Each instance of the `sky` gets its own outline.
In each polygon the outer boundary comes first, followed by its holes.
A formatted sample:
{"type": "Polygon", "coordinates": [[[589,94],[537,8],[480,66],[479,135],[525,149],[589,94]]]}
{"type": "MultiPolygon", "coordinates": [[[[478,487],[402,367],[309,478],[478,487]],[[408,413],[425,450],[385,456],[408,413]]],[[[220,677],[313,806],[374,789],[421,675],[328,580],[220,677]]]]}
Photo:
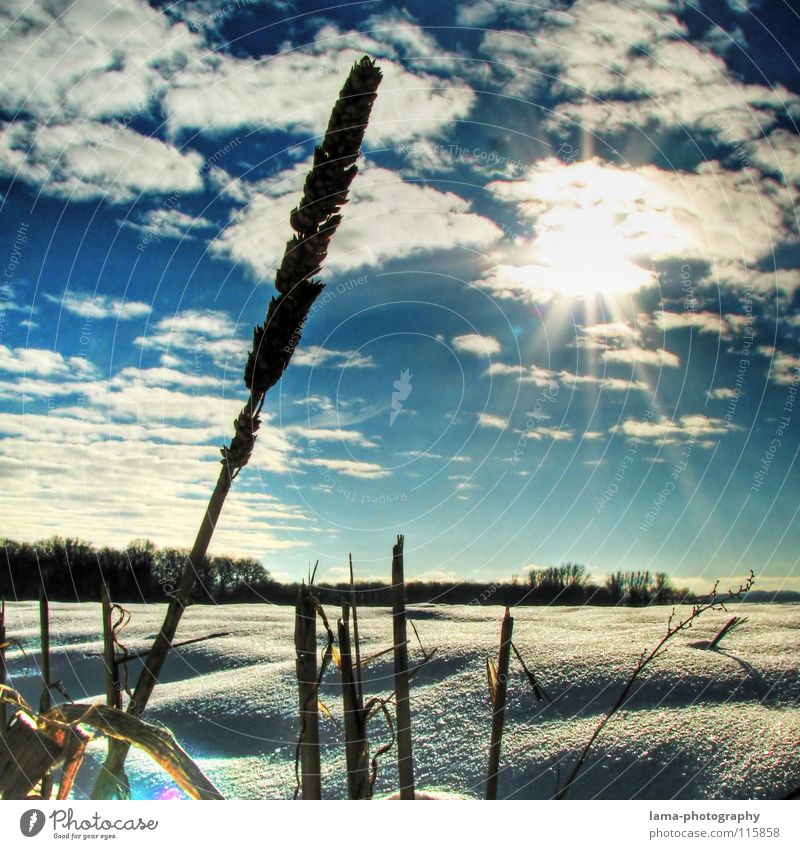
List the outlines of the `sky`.
{"type": "Polygon", "coordinates": [[[705,587],[755,571],[760,589],[799,589],[800,433],[800,245],[797,223],[800,16],[784,0],[631,0],[408,2],[315,3],[205,0],[170,3],[135,0],[6,0],[0,13],[0,535],[29,541],[58,534],[116,547],[143,536],[161,545],[190,547],[245,392],[241,375],[254,323],[262,321],[306,171],[348,67],[365,52],[378,60],[384,75],[349,203],[320,278],[325,284],[286,376],[269,394],[255,454],[228,498],[211,551],[259,558],[277,579],[300,579],[316,560],[323,579],[342,579],[350,551],[359,577],[388,577],[393,537],[405,533],[407,575],[413,578],[495,581],[568,560],[584,563],[596,578],[622,568],[667,572],[678,586],[705,587]]]}

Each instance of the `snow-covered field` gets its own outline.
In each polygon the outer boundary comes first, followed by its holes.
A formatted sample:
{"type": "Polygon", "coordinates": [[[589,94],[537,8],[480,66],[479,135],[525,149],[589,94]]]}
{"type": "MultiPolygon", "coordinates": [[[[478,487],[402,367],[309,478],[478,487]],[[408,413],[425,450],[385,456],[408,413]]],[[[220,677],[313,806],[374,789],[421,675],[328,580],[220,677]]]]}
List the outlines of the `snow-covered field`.
{"type": "MultiPolygon", "coordinates": [[[[711,637],[730,614],[709,611],[688,633],[678,635],[645,676],[632,701],[607,727],[572,798],[777,798],[800,785],[800,645],[800,605],[736,605],[734,611],[750,619],[714,652],[691,648],[691,642],[711,637]]],[[[184,615],[179,640],[225,630],[230,636],[178,650],[169,662],[146,716],[167,725],[227,796],[238,798],[289,798],[293,792],[296,727],[292,608],[265,605],[195,606],[184,615]]],[[[568,772],[578,750],[619,693],[643,648],[654,646],[664,631],[669,608],[631,609],[529,607],[516,609],[514,641],[555,703],[537,703],[513,659],[500,788],[502,798],[549,798],[568,772]]],[[[487,655],[497,656],[501,607],[421,606],[410,611],[426,648],[438,647],[438,654],[411,683],[417,785],[473,796],[482,795],[491,716],[484,668],[487,655]]],[[[100,700],[103,692],[99,604],[52,604],[53,673],[75,701],[100,700]]],[[[30,602],[9,605],[7,632],[24,643],[26,655],[15,649],[7,656],[14,684],[33,704],[38,704],[37,604],[30,602]]],[[[339,725],[324,719],[323,787],[326,797],[345,797],[343,737],[339,725]]],[[[135,797],[168,797],[180,795],[146,757],[134,753],[128,763],[135,797]]],[[[121,638],[132,649],[146,651],[164,613],[157,605],[131,605],[132,622],[121,638]]],[[[360,611],[364,657],[390,645],[391,616],[384,608],[360,611]]],[[[391,689],[391,654],[369,666],[368,692],[388,694],[391,689]]],[[[342,715],[335,668],[328,671],[321,698],[336,718],[342,715]]],[[[395,790],[394,751],[382,760],[376,789],[382,794],[395,790]]],[[[372,720],[371,737],[377,743],[386,739],[382,719],[372,720]]],[[[131,663],[131,682],[139,670],[131,663]]]]}

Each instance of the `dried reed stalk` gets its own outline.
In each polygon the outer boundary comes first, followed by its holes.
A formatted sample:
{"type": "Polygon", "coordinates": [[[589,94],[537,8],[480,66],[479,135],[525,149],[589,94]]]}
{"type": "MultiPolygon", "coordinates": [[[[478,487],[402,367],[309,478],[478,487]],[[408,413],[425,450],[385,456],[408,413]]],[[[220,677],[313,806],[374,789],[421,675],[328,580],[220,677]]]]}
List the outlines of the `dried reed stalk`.
{"type": "MultiPolygon", "coordinates": [[[[331,661],[334,657],[335,649],[334,644],[335,638],[324,610],[314,595],[310,593],[310,598],[313,602],[314,608],[322,623],[326,636],[326,644],[323,650],[322,657],[313,690],[308,696],[313,696],[313,702],[318,713],[321,709],[324,714],[332,719],[330,712],[321,702],[318,695],[325,673],[331,661]]],[[[300,792],[302,783],[301,768],[301,754],[304,735],[304,730],[301,722],[295,753],[295,772],[296,784],[292,798],[297,799],[300,792]]],[[[316,571],[316,566],[309,580],[309,586],[313,585],[313,581],[316,571]]],[[[317,765],[316,774],[320,772],[317,765]]]]}
{"type": "MultiPolygon", "coordinates": [[[[0,601],[0,685],[5,685],[7,682],[7,674],[5,661],[6,641],[6,602],[4,597],[0,601]]],[[[6,728],[7,722],[7,712],[5,702],[0,705],[0,736],[6,728]]]]}
{"type": "Polygon", "coordinates": [[[398,535],[396,544],[393,548],[392,572],[393,626],[395,693],[396,704],[399,784],[400,798],[404,800],[413,800],[415,796],[409,682],[408,655],[408,644],[406,622],[404,568],[404,535],[398,535]]]}
{"type": "Polygon", "coordinates": [[[103,632],[103,657],[105,672],[106,704],[111,708],[122,710],[122,690],[120,681],[119,668],[116,655],[113,616],[113,610],[107,587],[104,583],[101,589],[101,609],[103,632]]]}
{"type": "Polygon", "coordinates": [[[6,800],[25,799],[35,791],[63,755],[63,746],[49,735],[37,727],[36,722],[22,713],[14,717],[0,738],[0,799],[6,800]]]}
{"type": "MultiPolygon", "coordinates": [[[[40,713],[46,713],[52,706],[51,681],[50,650],[50,625],[49,604],[43,587],[39,597],[40,633],[40,645],[41,649],[40,664],[40,670],[42,681],[42,690],[40,702],[40,713]]],[[[41,793],[42,799],[48,799],[52,796],[53,782],[49,773],[42,778],[41,793]]]]}
{"type": "MultiPolygon", "coordinates": [[[[122,688],[120,674],[120,663],[116,651],[115,625],[113,619],[113,606],[110,599],[107,587],[104,582],[101,588],[101,608],[103,639],[103,655],[106,701],[109,708],[122,711],[122,688]]],[[[123,767],[121,765],[116,772],[116,795],[125,798],[129,798],[129,783],[123,767]]],[[[91,795],[93,799],[105,798],[105,791],[101,783],[97,781],[91,795]]],[[[108,745],[109,758],[113,755],[116,743],[113,738],[109,738],[108,745]]],[[[76,773],[82,759],[82,751],[74,767],[76,773]]]]}
{"type": "Polygon", "coordinates": [[[90,739],[76,728],[75,733],[71,738],[66,748],[62,770],[62,774],[56,799],[62,801],[68,800],[81,765],[90,739]]]}
{"type": "Polygon", "coordinates": [[[747,617],[733,616],[720,629],[708,645],[708,650],[715,650],[723,638],[724,638],[737,629],[747,621],[747,617]]]}
{"type": "Polygon", "coordinates": [[[499,766],[504,726],[511,647],[514,620],[510,615],[510,610],[506,607],[501,629],[501,640],[497,671],[494,682],[490,679],[490,689],[493,712],[486,793],[486,800],[496,800],[497,796],[499,766]]]}
{"type": "Polygon", "coordinates": [[[319,717],[317,687],[316,603],[310,588],[303,583],[299,591],[295,609],[295,641],[300,723],[299,748],[302,794],[304,799],[321,800],[321,769],[319,735],[319,717]]]}
{"type": "MultiPolygon", "coordinates": [[[[0,797],[5,798],[25,798],[59,762],[65,762],[65,773],[68,782],[73,781],[81,753],[79,744],[89,742],[81,727],[87,727],[141,749],[169,774],[191,799],[222,800],[222,795],[166,729],[150,724],[128,713],[118,711],[101,704],[61,704],[38,716],[19,694],[6,685],[0,688],[0,700],[13,706],[16,712],[8,733],[0,741],[0,797]],[[7,793],[21,794],[12,796],[7,793]]],[[[59,792],[59,799],[66,794],[66,789],[59,792]]]]}
{"type": "Polygon", "coordinates": [[[342,605],[342,617],[338,623],[338,639],[343,698],[345,741],[348,782],[348,798],[353,799],[368,799],[372,797],[370,775],[369,746],[367,735],[367,717],[359,698],[359,684],[353,661],[353,650],[351,646],[349,619],[349,604],[345,600],[342,605]]]}
{"type": "MultiPolygon", "coordinates": [[[[128,710],[139,717],[144,711],[155,686],[197,579],[197,568],[204,560],[224,503],[233,481],[250,460],[260,423],[260,415],[267,391],[280,380],[300,340],[304,322],[324,285],[312,279],[321,269],[331,238],[341,222],[340,209],[347,202],[349,188],[357,172],[356,162],[381,77],[380,69],[366,56],[353,66],[334,107],[322,144],[315,149],[313,166],[306,179],[301,203],[289,216],[294,235],[288,243],[274,281],[278,296],[271,299],[264,324],[254,327],[252,348],[245,368],[244,381],[250,395],[234,423],[235,434],[230,444],[222,449],[222,467],[177,589],[170,601],[163,624],[139,678],[128,710]]],[[[98,780],[98,790],[105,797],[113,794],[129,748],[122,744],[113,746],[98,780]]]]}
{"type": "Polygon", "coordinates": [[[358,708],[363,712],[364,707],[362,671],[359,628],[358,623],[358,610],[357,597],[354,578],[354,573],[352,555],[350,553],[349,558],[350,592],[351,597],[350,602],[352,608],[353,618],[353,639],[355,651],[355,677],[358,708]]]}
{"type": "Polygon", "coordinates": [[[529,668],[513,641],[511,647],[524,672],[532,689],[535,698],[538,701],[546,700],[548,703],[552,703],[552,699],[538,682],[534,674],[529,668]]]}

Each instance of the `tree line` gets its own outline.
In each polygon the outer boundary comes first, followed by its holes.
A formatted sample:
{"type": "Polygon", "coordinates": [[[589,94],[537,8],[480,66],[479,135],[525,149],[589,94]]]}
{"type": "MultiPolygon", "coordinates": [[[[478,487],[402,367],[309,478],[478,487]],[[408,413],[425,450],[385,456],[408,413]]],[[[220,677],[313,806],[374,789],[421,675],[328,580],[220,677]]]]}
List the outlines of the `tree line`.
{"type": "MultiPolygon", "coordinates": [[[[36,599],[42,589],[50,599],[62,601],[98,601],[103,582],[114,600],[122,602],[163,601],[173,594],[189,551],[175,548],[159,548],[149,540],[135,539],[123,549],[96,546],[78,539],[55,537],[35,542],[3,541],[3,557],[0,566],[0,596],[10,599],[36,599]]],[[[529,571],[526,582],[514,577],[508,582],[409,581],[406,586],[407,603],[531,605],[554,604],[639,605],[692,601],[688,589],[675,589],[665,572],[619,571],[609,575],[601,585],[593,582],[585,565],[570,563],[529,571]]],[[[291,604],[296,600],[299,584],[273,581],[268,570],[256,559],[212,556],[199,565],[197,586],[192,600],[197,603],[260,602],[291,604]]],[[[391,606],[391,585],[378,581],[357,581],[355,587],[357,604],[364,606],[391,606]]],[[[336,604],[351,591],[348,583],[316,583],[317,594],[323,603],[336,604]]]]}
{"type": "MultiPolygon", "coordinates": [[[[150,540],[134,539],[123,550],[106,547],[99,548],[79,539],[53,537],[30,543],[3,539],[3,561],[0,565],[0,596],[22,600],[36,598],[42,589],[50,599],[65,601],[90,601],[99,599],[102,583],[106,584],[113,599],[119,601],[163,601],[175,592],[181,571],[189,551],[172,548],[159,548],[150,540]]],[[[199,578],[194,598],[196,602],[248,601],[257,599],[259,592],[271,583],[269,571],[256,559],[213,556],[205,559],[198,569],[199,578]]]]}

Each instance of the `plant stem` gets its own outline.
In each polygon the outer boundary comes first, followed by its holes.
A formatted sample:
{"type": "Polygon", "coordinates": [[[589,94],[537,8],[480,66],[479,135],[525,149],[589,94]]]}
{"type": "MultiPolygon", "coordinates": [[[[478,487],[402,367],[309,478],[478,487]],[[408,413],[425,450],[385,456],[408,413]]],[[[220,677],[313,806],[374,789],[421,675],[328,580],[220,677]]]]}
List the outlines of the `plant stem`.
{"type": "Polygon", "coordinates": [[[363,710],[359,705],[358,685],[354,671],[349,622],[349,604],[344,600],[342,607],[342,617],[338,623],[338,634],[343,694],[344,723],[348,780],[348,795],[350,799],[371,799],[369,764],[369,751],[366,728],[366,717],[363,710]]]}
{"type": "Polygon", "coordinates": [[[486,800],[496,800],[497,796],[499,766],[504,726],[511,647],[514,620],[510,615],[510,609],[506,608],[501,627],[501,641],[498,662],[498,669],[497,680],[492,695],[492,704],[493,710],[488,772],[486,787],[486,800]]]}
{"type": "Polygon", "coordinates": [[[363,689],[360,646],[360,639],[358,621],[358,609],[353,567],[352,554],[349,554],[349,561],[350,582],[351,596],[351,602],[353,617],[353,640],[355,652],[355,679],[358,707],[362,712],[364,707],[363,694],[363,689]]]}
{"type": "MultiPolygon", "coordinates": [[[[40,670],[42,681],[42,691],[40,703],[40,713],[46,712],[52,707],[51,684],[50,649],[50,627],[49,604],[43,587],[40,591],[39,603],[40,625],[40,645],[41,649],[40,664],[40,670]]],[[[49,772],[43,776],[41,784],[41,795],[43,799],[50,799],[53,787],[53,780],[49,772]]]]}
{"type": "MultiPolygon", "coordinates": [[[[196,579],[196,571],[193,564],[200,564],[204,559],[225,499],[230,488],[231,480],[227,466],[223,465],[189,558],[182,572],[179,586],[169,604],[163,624],[146,659],[127,711],[136,716],[141,716],[153,692],[175,636],[181,618],[190,598],[196,579]]],[[[122,773],[130,743],[110,738],[108,755],[91,796],[96,799],[117,797],[125,784],[122,773]]]]}
{"type": "Polygon", "coordinates": [[[317,685],[316,634],[316,606],[310,588],[303,584],[299,591],[295,609],[295,627],[296,673],[297,677],[300,721],[300,761],[302,780],[302,795],[305,800],[321,800],[321,769],[319,739],[319,719],[317,685]]]}
{"type": "Polygon", "coordinates": [[[406,622],[404,568],[404,535],[398,535],[396,544],[393,548],[392,572],[393,624],[395,692],[397,727],[399,787],[401,800],[415,800],[409,681],[408,660],[408,644],[406,622]]]}
{"type": "MultiPolygon", "coordinates": [[[[0,685],[5,685],[7,682],[7,675],[5,661],[6,621],[6,602],[4,597],[0,601],[0,685]]],[[[5,731],[7,723],[7,712],[5,702],[0,703],[0,735],[5,731]]]]}
{"type": "MultiPolygon", "coordinates": [[[[288,243],[274,281],[278,296],[271,298],[264,323],[254,328],[252,348],[245,367],[244,382],[251,395],[234,422],[235,434],[229,445],[222,449],[222,467],[191,552],[182,572],[178,589],[169,604],[163,624],[144,665],[127,711],[141,717],[151,696],[196,582],[197,570],[204,560],[224,503],[233,481],[250,459],[260,425],[260,415],[266,394],[282,377],[300,340],[303,326],[323,286],[312,278],[320,271],[331,239],[341,222],[340,209],[348,200],[349,187],[357,172],[356,163],[382,74],[376,65],[366,56],[352,67],[333,109],[322,144],[315,149],[313,166],[306,179],[300,204],[291,213],[289,222],[295,233],[288,243]]],[[[95,794],[108,792],[117,783],[130,745],[122,743],[112,745],[95,789],[95,794]]]]}
{"type": "Polygon", "coordinates": [[[120,683],[119,670],[116,657],[112,616],[112,606],[107,587],[104,582],[101,588],[101,608],[103,632],[103,657],[105,669],[106,703],[110,707],[120,710],[122,706],[122,695],[120,683]]]}

